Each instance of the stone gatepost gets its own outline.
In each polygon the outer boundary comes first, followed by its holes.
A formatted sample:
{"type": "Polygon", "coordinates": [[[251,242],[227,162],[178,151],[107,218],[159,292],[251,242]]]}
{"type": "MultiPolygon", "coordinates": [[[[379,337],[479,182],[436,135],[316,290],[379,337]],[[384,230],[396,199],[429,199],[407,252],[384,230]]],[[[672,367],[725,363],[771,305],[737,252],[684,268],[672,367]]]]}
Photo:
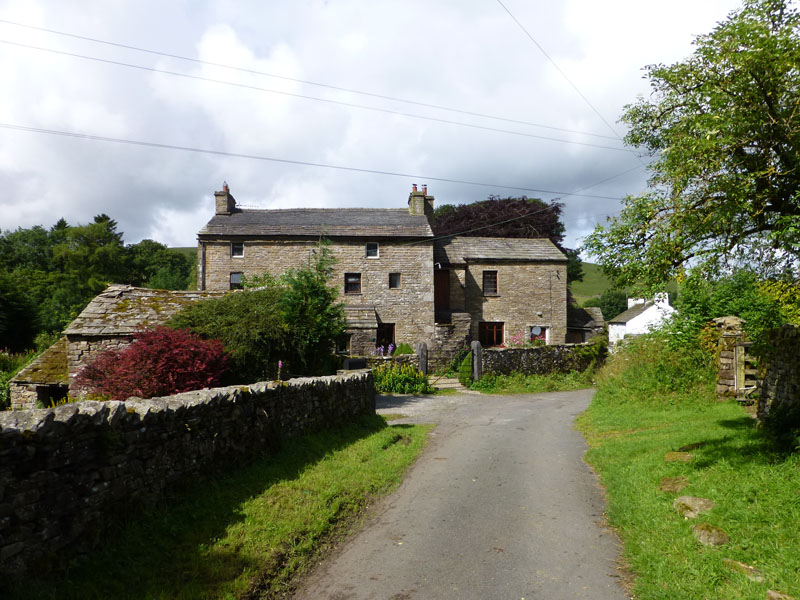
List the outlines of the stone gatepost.
{"type": "Polygon", "coordinates": [[[417,344],[416,348],[416,352],[419,358],[419,369],[424,375],[428,376],[428,348],[426,342],[423,341],[417,344]]]}
{"type": "Polygon", "coordinates": [[[473,381],[479,381],[482,376],[482,347],[479,341],[473,341],[470,346],[472,354],[472,371],[473,381]]]}
{"type": "Polygon", "coordinates": [[[713,319],[719,331],[718,354],[718,376],[716,390],[717,395],[721,399],[737,396],[737,390],[744,386],[743,373],[744,358],[743,353],[743,345],[746,341],[746,336],[742,328],[744,322],[741,318],[733,316],[728,316],[713,319]]]}

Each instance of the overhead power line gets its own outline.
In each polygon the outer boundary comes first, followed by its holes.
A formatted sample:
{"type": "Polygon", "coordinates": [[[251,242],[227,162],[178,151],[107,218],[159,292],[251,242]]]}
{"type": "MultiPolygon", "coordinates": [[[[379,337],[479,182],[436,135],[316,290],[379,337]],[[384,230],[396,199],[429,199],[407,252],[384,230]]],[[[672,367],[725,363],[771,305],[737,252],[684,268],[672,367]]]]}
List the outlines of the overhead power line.
{"type": "Polygon", "coordinates": [[[483,113],[412,100],[360,90],[279,75],[271,73],[178,55],[76,34],[21,23],[0,18],[0,22],[18,27],[41,31],[57,35],[159,56],[246,73],[253,75],[268,77],[354,94],[461,114],[558,131],[614,140],[619,140],[618,136],[607,136],[602,134],[592,133],[483,113]]]}
{"type": "Polygon", "coordinates": [[[0,128],[49,135],[80,139],[156,148],[212,155],[314,167],[408,178],[476,186],[532,192],[550,194],[560,196],[566,195],[611,200],[620,200],[620,197],[588,194],[581,194],[558,191],[465,180],[389,171],[320,163],[216,150],[146,141],[112,137],[60,130],[48,129],[4,123],[0,123],[0,128]]]}
{"type": "Polygon", "coordinates": [[[582,92],[578,87],[568,76],[532,35],[501,0],[497,0],[498,4],[503,8],[530,40],[551,63],[584,101],[608,128],[614,135],[614,139],[621,139],[613,127],[603,116],[600,112],[582,92]]]}
{"type": "Polygon", "coordinates": [[[41,51],[108,64],[175,76],[189,79],[276,94],[331,104],[418,119],[488,131],[563,143],[612,150],[629,153],[635,153],[631,149],[584,142],[496,128],[397,111],[294,93],[245,84],[214,79],[206,77],[128,63],[84,55],[5,40],[0,40],[3,44],[41,51]]]}

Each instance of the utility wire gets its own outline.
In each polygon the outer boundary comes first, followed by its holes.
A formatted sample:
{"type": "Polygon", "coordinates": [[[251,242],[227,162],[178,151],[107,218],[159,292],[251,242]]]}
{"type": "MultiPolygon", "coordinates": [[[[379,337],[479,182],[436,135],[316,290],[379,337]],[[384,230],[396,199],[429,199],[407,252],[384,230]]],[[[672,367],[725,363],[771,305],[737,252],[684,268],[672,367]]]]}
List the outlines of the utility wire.
{"type": "Polygon", "coordinates": [[[621,139],[613,127],[603,116],[600,112],[582,92],[577,86],[559,66],[523,25],[514,15],[501,0],[496,0],[514,21],[530,40],[553,65],[562,76],[572,87],[584,101],[594,112],[614,135],[614,139],[621,139]]]}
{"type": "Polygon", "coordinates": [[[557,191],[464,180],[388,171],[311,162],[247,154],[153,142],[95,135],[77,132],[39,128],[5,123],[0,123],[0,128],[11,130],[66,137],[131,145],[157,148],[229,157],[315,167],[399,177],[495,188],[559,195],[568,195],[591,198],[614,200],[620,200],[620,197],[586,194],[573,194],[557,191]]]}
{"type": "MultiPolygon", "coordinates": [[[[560,197],[551,199],[549,205],[502,221],[455,233],[440,236],[420,241],[409,242],[404,245],[414,245],[453,237],[486,229],[518,220],[544,212],[552,210],[553,204],[567,196],[580,196],[579,192],[596,186],[641,168],[638,164],[637,166],[592,184],[587,185],[580,188],[571,193],[564,194],[560,197]]],[[[557,219],[563,224],[576,221],[576,219],[567,220],[557,219]]],[[[612,216],[612,213],[603,213],[597,216],[612,216]]]]}
{"type": "Polygon", "coordinates": [[[369,92],[285,76],[215,62],[207,61],[124,44],[21,23],[0,18],[0,22],[19,27],[41,31],[58,35],[159,56],[251,74],[268,77],[339,91],[445,111],[506,122],[583,135],[614,140],[619,140],[618,136],[609,136],[553,126],[449,107],[369,92]]]}
{"type": "Polygon", "coordinates": [[[0,43],[23,48],[46,52],[108,64],[164,74],[195,80],[259,91],[354,108],[424,120],[476,129],[544,140],[611,150],[635,154],[635,152],[630,149],[539,135],[478,125],[403,112],[305,95],[205,77],[106,59],[46,48],[0,39],[0,43]]]}

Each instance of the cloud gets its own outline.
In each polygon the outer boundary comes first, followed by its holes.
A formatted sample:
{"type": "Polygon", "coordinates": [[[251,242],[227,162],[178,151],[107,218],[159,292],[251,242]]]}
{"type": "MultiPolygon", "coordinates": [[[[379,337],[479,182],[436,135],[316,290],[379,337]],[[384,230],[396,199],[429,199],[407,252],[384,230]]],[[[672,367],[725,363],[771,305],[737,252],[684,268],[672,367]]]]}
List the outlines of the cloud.
{"type": "MultiPolygon", "coordinates": [[[[0,229],[53,224],[61,215],[72,223],[86,222],[102,211],[116,219],[130,244],[148,236],[171,245],[194,245],[196,232],[211,215],[213,191],[226,179],[240,204],[273,208],[293,206],[404,206],[411,183],[428,183],[438,202],[459,203],[481,200],[491,194],[555,197],[551,194],[507,190],[501,185],[618,197],[642,191],[647,178],[637,158],[628,153],[483,130],[241,87],[248,86],[530,134],[619,147],[614,140],[486,118],[133,51],[0,23],[0,39],[238,84],[226,85],[0,44],[0,74],[7,92],[0,97],[0,122],[228,152],[409,174],[399,177],[66,138],[0,129],[0,186],[12,192],[0,195],[0,229]],[[437,182],[432,177],[498,184],[486,187],[437,182]]],[[[395,1],[367,4],[354,0],[251,3],[214,0],[189,4],[148,1],[113,4],[98,0],[65,4],[31,0],[0,1],[0,18],[285,77],[602,135],[613,134],[497,3],[477,1],[395,1]]],[[[618,0],[600,3],[589,0],[527,3],[507,0],[506,5],[614,128],[623,106],[648,89],[640,68],[649,63],[676,60],[691,53],[691,35],[706,32],[739,3],[725,0],[701,3],[679,0],[666,4],[618,0]]],[[[619,208],[618,200],[564,196],[567,245],[578,246],[579,238],[619,208]]]]}

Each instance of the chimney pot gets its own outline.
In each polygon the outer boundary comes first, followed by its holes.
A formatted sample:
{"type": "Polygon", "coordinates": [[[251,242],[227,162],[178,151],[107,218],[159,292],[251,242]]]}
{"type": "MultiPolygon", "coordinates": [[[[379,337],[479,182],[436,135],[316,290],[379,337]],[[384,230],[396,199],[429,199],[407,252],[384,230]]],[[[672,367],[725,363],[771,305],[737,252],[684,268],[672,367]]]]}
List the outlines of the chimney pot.
{"type": "Polygon", "coordinates": [[[417,184],[415,183],[413,184],[412,185],[412,192],[417,192],[417,184]]]}
{"type": "Polygon", "coordinates": [[[229,187],[226,181],[223,181],[223,186],[222,190],[227,193],[229,193],[229,187]]]}
{"type": "Polygon", "coordinates": [[[426,195],[427,195],[427,184],[423,184],[422,187],[422,193],[426,195]]]}

